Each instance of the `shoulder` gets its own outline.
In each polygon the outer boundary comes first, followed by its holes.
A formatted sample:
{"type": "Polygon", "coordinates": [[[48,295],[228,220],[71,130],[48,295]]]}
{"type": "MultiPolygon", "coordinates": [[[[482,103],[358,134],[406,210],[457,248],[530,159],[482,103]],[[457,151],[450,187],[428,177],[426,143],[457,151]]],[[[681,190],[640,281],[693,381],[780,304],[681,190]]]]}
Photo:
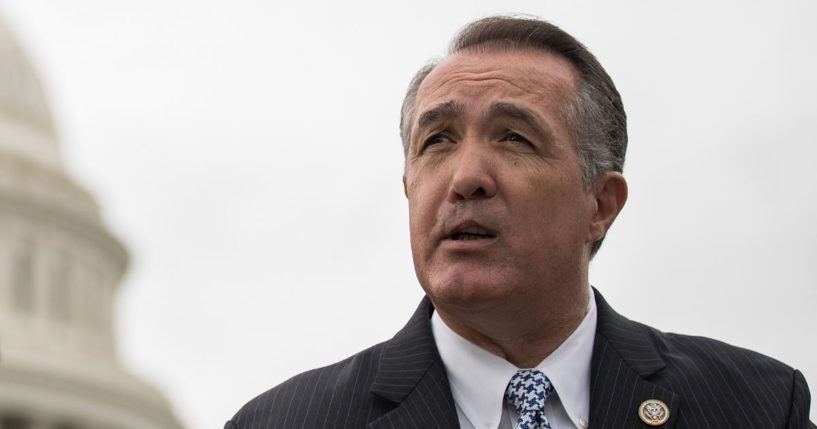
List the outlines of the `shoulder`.
{"type": "Polygon", "coordinates": [[[793,368],[775,359],[760,353],[713,339],[704,337],[661,332],[652,328],[647,328],[657,347],[661,352],[669,367],[682,371],[689,377],[704,377],[715,380],[720,380],[734,384],[740,384],[748,382],[770,384],[781,383],[790,385],[794,372],[793,368]]]}
{"type": "MultiPolygon", "coordinates": [[[[312,428],[353,428],[362,427],[393,410],[406,394],[414,388],[439,359],[431,332],[429,319],[433,309],[429,300],[425,297],[421,302],[407,324],[391,339],[376,345],[335,364],[300,374],[263,393],[249,402],[225,425],[225,429],[312,428]]],[[[445,378],[443,373],[434,373],[434,377],[445,378]]]]}
{"type": "Polygon", "coordinates": [[[783,427],[792,428],[801,427],[814,428],[807,421],[810,396],[804,377],[799,371],[777,360],[759,353],[709,338],[663,332],[643,324],[632,321],[616,313],[596,290],[596,301],[599,312],[594,350],[594,375],[604,383],[616,383],[625,367],[645,381],[674,395],[683,405],[678,424],[686,420],[686,427],[783,427]]]}
{"type": "Polygon", "coordinates": [[[754,389],[769,388],[773,391],[788,388],[789,393],[796,373],[793,368],[775,359],[753,351],[710,338],[665,332],[626,318],[615,312],[596,290],[596,301],[598,309],[597,335],[606,339],[621,356],[641,374],[658,378],[671,377],[675,383],[674,388],[689,386],[705,387],[719,385],[734,386],[742,388],[752,385],[754,389]]]}
{"type": "Polygon", "coordinates": [[[807,422],[810,393],[804,377],[799,371],[773,358],[754,351],[709,338],[661,332],[647,326],[656,347],[660,350],[667,366],[655,375],[654,381],[681,395],[689,408],[725,407],[749,420],[773,422],[780,427],[798,427],[795,422],[807,422]],[[805,412],[804,416],[796,415],[805,412]]]}
{"type": "Polygon", "coordinates": [[[301,373],[261,394],[244,405],[225,427],[229,429],[242,429],[280,427],[360,427],[365,426],[366,417],[377,408],[385,405],[378,402],[377,398],[369,393],[383,352],[388,341],[374,346],[335,364],[301,373]]]}

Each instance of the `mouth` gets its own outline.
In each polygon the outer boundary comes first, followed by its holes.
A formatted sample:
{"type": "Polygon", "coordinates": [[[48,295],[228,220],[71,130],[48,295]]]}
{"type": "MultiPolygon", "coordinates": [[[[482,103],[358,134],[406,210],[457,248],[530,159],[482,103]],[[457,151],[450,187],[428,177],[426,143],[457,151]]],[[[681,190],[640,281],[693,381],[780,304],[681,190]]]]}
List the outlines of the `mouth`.
{"type": "Polygon", "coordinates": [[[491,239],[496,237],[496,233],[474,222],[466,222],[454,228],[447,238],[454,241],[467,241],[491,239]]]}

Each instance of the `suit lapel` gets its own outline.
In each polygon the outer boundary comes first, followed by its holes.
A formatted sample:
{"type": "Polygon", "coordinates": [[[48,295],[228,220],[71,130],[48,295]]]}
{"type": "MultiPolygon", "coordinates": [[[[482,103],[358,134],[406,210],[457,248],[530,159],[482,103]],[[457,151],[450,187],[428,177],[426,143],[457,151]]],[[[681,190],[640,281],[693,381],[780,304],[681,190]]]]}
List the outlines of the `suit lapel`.
{"type": "Polygon", "coordinates": [[[430,325],[430,319],[433,308],[426,296],[405,327],[389,342],[380,362],[379,369],[371,389],[372,393],[394,404],[394,409],[370,423],[368,427],[374,429],[389,428],[460,428],[454,403],[446,373],[435,344],[430,325]]]}
{"type": "Polygon", "coordinates": [[[671,429],[677,420],[680,398],[671,391],[649,381],[650,376],[662,370],[666,365],[651,339],[649,329],[645,326],[631,321],[616,313],[606,302],[599,292],[594,289],[598,311],[598,317],[591,369],[590,418],[590,428],[597,429],[648,428],[652,427],[641,421],[637,412],[643,402],[650,399],[656,399],[665,403],[669,409],[669,420],[659,428],[671,429]]]}
{"type": "MultiPolygon", "coordinates": [[[[631,321],[616,313],[595,289],[598,318],[591,369],[590,414],[590,429],[651,428],[638,417],[638,410],[644,400],[655,399],[662,401],[669,407],[670,419],[660,428],[673,429],[678,417],[680,398],[671,391],[649,381],[650,377],[664,369],[665,363],[650,338],[649,328],[631,321]]],[[[393,404],[394,408],[370,423],[368,427],[372,429],[433,428],[460,428],[446,373],[431,332],[430,319],[433,308],[426,296],[405,327],[390,341],[383,355],[371,392],[393,404]]]]}

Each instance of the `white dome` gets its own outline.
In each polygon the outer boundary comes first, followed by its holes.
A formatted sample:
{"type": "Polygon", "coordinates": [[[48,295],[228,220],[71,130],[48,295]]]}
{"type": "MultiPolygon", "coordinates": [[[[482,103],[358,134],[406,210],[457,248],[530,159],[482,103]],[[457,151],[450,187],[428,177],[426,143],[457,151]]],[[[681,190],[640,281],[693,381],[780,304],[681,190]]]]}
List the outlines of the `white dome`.
{"type": "Polygon", "coordinates": [[[0,19],[0,274],[0,335],[2,350],[0,370],[0,427],[38,427],[176,429],[182,428],[161,392],[129,373],[119,360],[114,332],[116,294],[128,263],[127,249],[102,222],[99,207],[90,193],[70,179],[61,163],[56,135],[44,92],[32,66],[0,19]]]}
{"type": "Polygon", "coordinates": [[[53,168],[61,168],[61,164],[54,123],[48,106],[48,102],[42,85],[33,66],[15,39],[0,15],[0,90],[0,150],[13,152],[34,160],[53,168]]]}

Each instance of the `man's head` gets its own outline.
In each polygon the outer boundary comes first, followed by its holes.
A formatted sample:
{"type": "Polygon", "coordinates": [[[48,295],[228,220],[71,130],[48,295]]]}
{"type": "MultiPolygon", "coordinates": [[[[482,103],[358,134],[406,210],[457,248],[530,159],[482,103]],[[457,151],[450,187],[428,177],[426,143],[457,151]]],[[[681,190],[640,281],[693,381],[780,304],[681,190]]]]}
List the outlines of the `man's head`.
{"type": "Polygon", "coordinates": [[[523,293],[542,289],[542,284],[568,288],[586,281],[587,265],[626,199],[626,183],[621,175],[626,145],[626,119],[618,93],[608,75],[589,52],[567,33],[544,21],[500,17],[483,19],[466,27],[454,41],[448,57],[419,71],[412,82],[403,105],[401,127],[406,159],[404,182],[410,206],[412,249],[418,277],[431,298],[475,300],[497,298],[511,288],[523,293]]]}
{"type": "MultiPolygon", "coordinates": [[[[569,126],[581,157],[583,179],[589,190],[599,173],[610,171],[622,172],[626,153],[627,141],[626,116],[620,96],[612,80],[592,53],[577,40],[556,26],[539,19],[507,17],[488,17],[469,24],[454,38],[449,49],[449,56],[464,52],[530,50],[554,53],[569,61],[577,73],[577,88],[571,99],[563,105],[561,114],[569,126]]],[[[400,130],[405,157],[408,153],[415,110],[417,93],[423,81],[440,62],[431,62],[416,73],[410,84],[401,109],[400,130]]],[[[593,244],[592,253],[596,254],[604,237],[593,244]]]]}

